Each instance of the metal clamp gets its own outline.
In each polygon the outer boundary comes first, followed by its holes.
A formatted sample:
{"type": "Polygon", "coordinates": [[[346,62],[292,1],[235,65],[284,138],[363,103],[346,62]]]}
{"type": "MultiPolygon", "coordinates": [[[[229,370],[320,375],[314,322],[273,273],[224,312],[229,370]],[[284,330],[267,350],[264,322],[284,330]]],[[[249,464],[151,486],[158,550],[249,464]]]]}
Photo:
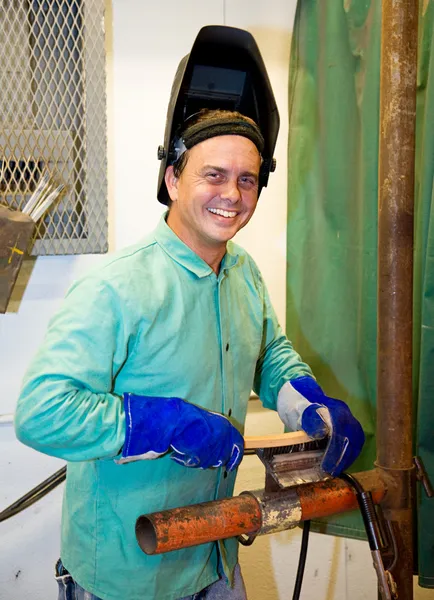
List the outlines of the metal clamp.
{"type": "Polygon", "coordinates": [[[426,494],[428,498],[432,498],[434,495],[434,491],[427,472],[424,466],[422,459],[418,456],[414,456],[413,461],[416,468],[416,476],[417,480],[421,482],[424,488],[426,494]]]}
{"type": "Polygon", "coordinates": [[[244,546],[251,546],[255,540],[257,536],[257,533],[253,533],[246,536],[242,535],[237,536],[238,542],[244,546]]]}

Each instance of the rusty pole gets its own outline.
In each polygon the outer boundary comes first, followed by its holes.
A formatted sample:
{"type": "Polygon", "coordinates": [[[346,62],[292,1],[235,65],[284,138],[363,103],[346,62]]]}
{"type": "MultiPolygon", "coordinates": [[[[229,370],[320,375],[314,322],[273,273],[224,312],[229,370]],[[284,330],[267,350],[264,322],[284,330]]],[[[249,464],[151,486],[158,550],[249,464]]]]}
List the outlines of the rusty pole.
{"type": "Polygon", "coordinates": [[[377,414],[377,467],[385,471],[395,482],[382,504],[386,518],[393,523],[399,548],[397,560],[391,570],[397,584],[400,598],[411,600],[413,596],[412,474],[413,470],[412,431],[412,317],[414,174],[418,0],[382,0],[381,82],[380,104],[378,243],[378,299],[377,414]]]}

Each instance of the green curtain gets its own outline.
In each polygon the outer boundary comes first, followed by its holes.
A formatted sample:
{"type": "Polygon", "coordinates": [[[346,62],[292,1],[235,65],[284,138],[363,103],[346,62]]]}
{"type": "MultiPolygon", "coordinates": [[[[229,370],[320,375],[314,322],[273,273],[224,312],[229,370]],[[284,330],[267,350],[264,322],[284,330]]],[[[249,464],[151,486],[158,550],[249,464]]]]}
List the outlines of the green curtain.
{"type": "MultiPolygon", "coordinates": [[[[375,459],[376,373],[377,215],[381,2],[365,0],[299,0],[295,22],[290,65],[289,102],[287,285],[287,334],[306,361],[311,365],[318,380],[328,394],[346,401],[363,425],[367,438],[363,454],[352,467],[354,471],[372,468],[375,459]]],[[[434,483],[434,202],[433,193],[434,155],[434,1],[420,0],[417,129],[415,249],[414,388],[417,401],[415,452],[422,457],[430,477],[434,483]]],[[[418,499],[418,540],[419,584],[434,588],[434,517],[434,502],[420,492],[418,499]]],[[[315,523],[316,530],[348,537],[365,538],[361,517],[355,512],[315,523]]]]}

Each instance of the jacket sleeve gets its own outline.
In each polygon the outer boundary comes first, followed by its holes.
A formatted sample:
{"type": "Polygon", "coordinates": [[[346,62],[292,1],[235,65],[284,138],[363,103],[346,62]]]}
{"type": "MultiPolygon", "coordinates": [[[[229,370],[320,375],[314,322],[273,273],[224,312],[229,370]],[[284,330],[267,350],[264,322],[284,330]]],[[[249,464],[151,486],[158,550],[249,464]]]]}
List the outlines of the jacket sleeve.
{"type": "Polygon", "coordinates": [[[119,454],[125,440],[125,419],[122,397],[113,393],[113,381],[127,357],[128,337],[125,331],[125,323],[115,292],[104,282],[89,278],[72,287],[60,310],[50,323],[44,342],[25,375],[15,414],[15,428],[18,439],[23,443],[41,452],[70,461],[78,461],[113,457],[119,454]]]}
{"type": "Polygon", "coordinates": [[[265,407],[276,410],[277,397],[280,390],[285,383],[294,379],[305,376],[313,377],[311,369],[301,358],[285,335],[278,322],[277,317],[273,308],[264,282],[259,273],[259,287],[263,302],[263,328],[261,350],[256,366],[255,376],[253,389],[258,395],[265,407]]]}

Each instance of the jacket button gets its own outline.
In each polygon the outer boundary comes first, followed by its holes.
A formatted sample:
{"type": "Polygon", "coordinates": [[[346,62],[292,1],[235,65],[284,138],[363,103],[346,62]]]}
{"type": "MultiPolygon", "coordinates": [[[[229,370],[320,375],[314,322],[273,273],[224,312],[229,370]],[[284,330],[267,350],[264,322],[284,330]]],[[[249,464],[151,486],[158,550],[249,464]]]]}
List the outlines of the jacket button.
{"type": "Polygon", "coordinates": [[[229,409],[228,414],[229,417],[231,417],[232,413],[232,409],[229,409]]]}
{"type": "Polygon", "coordinates": [[[229,349],[229,343],[227,343],[226,346],[226,351],[230,350],[229,349]]]}

